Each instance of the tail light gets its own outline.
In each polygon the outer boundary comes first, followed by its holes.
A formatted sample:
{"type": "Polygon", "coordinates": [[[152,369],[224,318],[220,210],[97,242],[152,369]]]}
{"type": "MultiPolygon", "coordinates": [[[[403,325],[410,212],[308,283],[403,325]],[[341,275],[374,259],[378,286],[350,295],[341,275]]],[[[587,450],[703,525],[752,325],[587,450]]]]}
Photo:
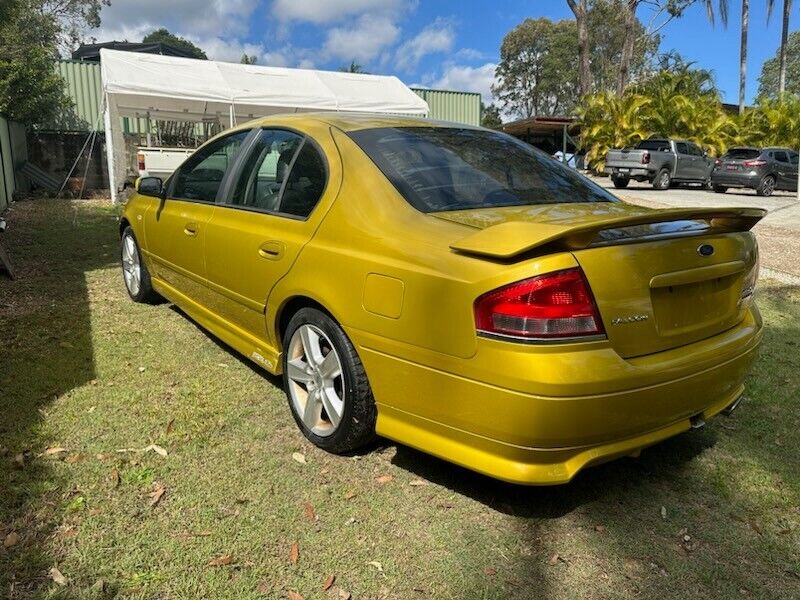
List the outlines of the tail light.
{"type": "Polygon", "coordinates": [[[146,167],[145,166],[145,155],[142,153],[138,153],[137,156],[137,167],[139,171],[144,171],[146,167]]]}
{"type": "Polygon", "coordinates": [[[755,290],[760,270],[760,258],[757,245],[756,247],[756,259],[754,265],[745,278],[742,289],[739,302],[742,303],[752,298],[755,290]]]}
{"type": "Polygon", "coordinates": [[[750,161],[746,161],[742,164],[746,167],[756,167],[763,166],[767,164],[767,160],[748,160],[750,161]]]}
{"type": "Polygon", "coordinates": [[[651,158],[649,150],[642,153],[641,163],[644,164],[649,164],[651,158]]]}
{"type": "Polygon", "coordinates": [[[484,294],[475,301],[474,310],[478,333],[491,334],[524,340],[569,338],[604,334],[603,325],[589,286],[582,271],[576,268],[526,279],[484,294]]]}
{"type": "Polygon", "coordinates": [[[722,159],[719,159],[719,158],[715,160],[715,166],[721,166],[723,163],[722,159]]]}

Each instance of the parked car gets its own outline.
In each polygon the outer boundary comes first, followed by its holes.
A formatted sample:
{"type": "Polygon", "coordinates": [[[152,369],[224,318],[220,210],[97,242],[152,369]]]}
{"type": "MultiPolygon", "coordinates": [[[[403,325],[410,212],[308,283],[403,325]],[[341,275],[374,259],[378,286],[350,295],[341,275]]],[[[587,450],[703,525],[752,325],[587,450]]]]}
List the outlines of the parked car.
{"type": "Polygon", "coordinates": [[[141,178],[120,222],[123,281],[136,302],[173,301],[205,328],[272,374],[282,374],[289,407],[300,430],[313,444],[332,452],[350,452],[378,434],[500,479],[527,484],[564,484],[585,466],[638,452],[736,406],[762,334],[762,322],[752,296],[758,273],[757,244],[751,228],[766,212],[760,209],[652,209],[626,204],[578,173],[512,137],[496,131],[408,118],[309,113],[265,118],[226,132],[200,148],[168,180],[141,178]]]}
{"type": "Polygon", "coordinates": [[[759,196],[770,196],[776,190],[798,191],[798,152],[785,148],[764,148],[738,147],[730,150],[716,161],[711,176],[712,185],[715,192],[724,193],[730,188],[753,188],[759,196]]]}
{"type": "Polygon", "coordinates": [[[633,148],[613,149],[608,152],[605,165],[605,172],[610,174],[615,187],[621,189],[627,187],[631,180],[651,183],[655,189],[661,190],[668,189],[672,183],[696,183],[708,185],[714,162],[700,147],[690,141],[651,138],[640,142],[633,148]]]}

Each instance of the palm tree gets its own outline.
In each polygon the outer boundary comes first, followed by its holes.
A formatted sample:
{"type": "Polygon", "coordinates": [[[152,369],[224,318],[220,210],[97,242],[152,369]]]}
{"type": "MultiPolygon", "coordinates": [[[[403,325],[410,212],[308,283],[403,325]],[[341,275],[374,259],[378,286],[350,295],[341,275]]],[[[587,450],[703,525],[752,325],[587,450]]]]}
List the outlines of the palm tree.
{"type": "MultiPolygon", "coordinates": [[[[786,75],[786,54],[788,41],[790,13],[792,6],[792,0],[783,0],[783,13],[782,28],[779,63],[779,82],[778,97],[782,97],[785,91],[786,75]]],[[[770,19],[774,5],[774,0],[767,0],[768,20],[770,19]]]]}

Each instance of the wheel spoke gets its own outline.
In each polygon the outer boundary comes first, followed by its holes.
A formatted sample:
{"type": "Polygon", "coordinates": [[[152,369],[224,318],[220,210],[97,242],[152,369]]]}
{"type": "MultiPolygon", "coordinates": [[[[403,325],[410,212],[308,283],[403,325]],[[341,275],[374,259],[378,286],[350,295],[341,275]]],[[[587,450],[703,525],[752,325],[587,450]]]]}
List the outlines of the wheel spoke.
{"type": "Polygon", "coordinates": [[[309,429],[315,428],[318,424],[321,417],[321,410],[322,406],[319,400],[319,393],[316,389],[314,392],[308,394],[303,413],[302,420],[309,429]]]}
{"type": "Polygon", "coordinates": [[[326,380],[333,380],[341,374],[341,366],[338,357],[334,351],[330,351],[323,359],[319,365],[319,371],[322,378],[326,380]]]}
{"type": "Polygon", "coordinates": [[[313,366],[319,365],[322,360],[322,356],[320,346],[320,340],[319,335],[309,326],[303,325],[300,330],[301,340],[305,356],[308,363],[313,366]]]}
{"type": "Polygon", "coordinates": [[[332,386],[325,385],[320,391],[321,400],[330,421],[334,428],[337,427],[341,419],[341,415],[343,407],[343,403],[336,394],[332,386]]]}
{"type": "Polygon", "coordinates": [[[300,358],[298,358],[287,362],[287,376],[293,381],[299,383],[306,384],[314,379],[307,371],[308,364],[300,358]]]}

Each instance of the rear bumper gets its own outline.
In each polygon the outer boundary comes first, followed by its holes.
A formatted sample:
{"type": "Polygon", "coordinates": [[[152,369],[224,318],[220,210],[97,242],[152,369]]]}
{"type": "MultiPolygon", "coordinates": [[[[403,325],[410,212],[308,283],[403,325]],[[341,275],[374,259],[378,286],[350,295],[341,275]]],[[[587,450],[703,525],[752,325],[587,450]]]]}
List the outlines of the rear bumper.
{"type": "Polygon", "coordinates": [[[653,177],[655,173],[651,173],[648,169],[644,168],[633,167],[629,168],[625,167],[606,167],[604,171],[610,175],[626,177],[633,179],[649,179],[653,177]]]}
{"type": "Polygon", "coordinates": [[[608,355],[601,359],[608,365],[592,364],[605,349],[572,351],[567,364],[559,352],[542,352],[533,359],[564,379],[561,391],[574,390],[572,395],[547,396],[519,389],[511,389],[398,359],[366,348],[360,351],[378,403],[377,433],[493,477],[515,483],[541,485],[567,483],[583,467],[628,455],[690,429],[693,416],[708,420],[736,401],[744,390],[743,382],[753,362],[762,335],[760,318],[755,310],[745,324],[711,339],[684,347],[678,365],[672,351],[629,361],[615,359],[628,365],[621,370],[611,365],[608,355]],[[581,371],[585,374],[582,381],[571,380],[581,371]],[[597,392],[585,394],[587,386],[597,392]],[[717,357],[709,361],[709,352],[717,357]]]}
{"type": "Polygon", "coordinates": [[[711,177],[712,185],[718,186],[748,188],[756,189],[759,185],[763,176],[757,173],[732,173],[721,171],[719,172],[713,172],[711,177]]]}

